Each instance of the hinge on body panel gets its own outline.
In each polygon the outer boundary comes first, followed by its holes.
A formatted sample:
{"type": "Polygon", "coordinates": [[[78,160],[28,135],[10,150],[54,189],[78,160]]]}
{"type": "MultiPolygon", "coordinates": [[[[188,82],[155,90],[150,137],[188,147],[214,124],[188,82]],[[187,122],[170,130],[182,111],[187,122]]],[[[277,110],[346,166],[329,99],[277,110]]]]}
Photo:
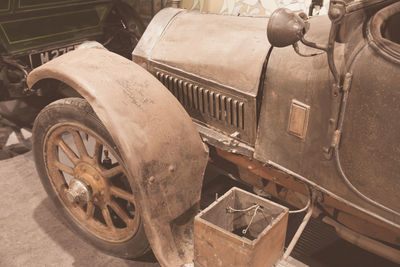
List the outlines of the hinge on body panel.
{"type": "Polygon", "coordinates": [[[342,134],[341,130],[336,130],[333,135],[331,144],[331,148],[337,148],[339,146],[341,138],[341,132],[342,134]]]}
{"type": "MultiPolygon", "coordinates": [[[[330,143],[328,147],[323,147],[324,154],[327,159],[331,159],[333,150],[337,148],[340,144],[343,128],[342,130],[343,124],[344,114],[341,114],[345,112],[344,111],[339,109],[339,111],[337,114],[337,119],[332,118],[331,117],[330,122],[336,123],[338,122],[337,128],[331,133],[330,138],[330,143]]],[[[341,88],[343,95],[341,102],[341,106],[345,105],[348,99],[349,93],[351,86],[353,76],[351,73],[347,73],[344,77],[343,84],[341,88]]]]}

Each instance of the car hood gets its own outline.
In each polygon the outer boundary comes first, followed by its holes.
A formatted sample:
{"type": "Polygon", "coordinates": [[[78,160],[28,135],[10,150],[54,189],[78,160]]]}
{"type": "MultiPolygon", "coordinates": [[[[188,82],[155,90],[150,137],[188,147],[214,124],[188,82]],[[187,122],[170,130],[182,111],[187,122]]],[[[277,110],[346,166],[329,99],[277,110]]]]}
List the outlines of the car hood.
{"type": "Polygon", "coordinates": [[[200,78],[214,82],[251,96],[256,96],[259,88],[260,77],[267,54],[271,46],[267,39],[266,31],[268,19],[257,17],[245,17],[211,14],[205,14],[170,8],[160,12],[153,20],[133,53],[133,60],[148,69],[150,63],[157,63],[200,78]]]}

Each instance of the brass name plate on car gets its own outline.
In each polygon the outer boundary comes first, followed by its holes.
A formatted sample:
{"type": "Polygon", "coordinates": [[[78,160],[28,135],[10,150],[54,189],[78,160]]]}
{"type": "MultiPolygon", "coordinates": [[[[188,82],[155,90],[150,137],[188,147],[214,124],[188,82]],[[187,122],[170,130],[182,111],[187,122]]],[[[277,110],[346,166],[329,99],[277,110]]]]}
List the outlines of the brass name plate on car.
{"type": "Polygon", "coordinates": [[[293,99],[291,104],[290,111],[288,126],[288,132],[293,135],[302,139],[305,139],[307,132],[308,123],[310,110],[310,106],[307,105],[301,102],[294,99],[293,99]]]}

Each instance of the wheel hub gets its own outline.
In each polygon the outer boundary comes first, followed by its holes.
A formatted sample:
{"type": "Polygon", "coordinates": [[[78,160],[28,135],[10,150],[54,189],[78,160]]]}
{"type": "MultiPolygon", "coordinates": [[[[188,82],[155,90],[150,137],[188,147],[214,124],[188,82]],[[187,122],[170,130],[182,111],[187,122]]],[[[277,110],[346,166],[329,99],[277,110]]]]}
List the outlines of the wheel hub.
{"type": "Polygon", "coordinates": [[[72,203],[81,202],[86,203],[92,201],[101,204],[104,200],[105,192],[107,187],[105,182],[99,171],[90,164],[91,163],[81,162],[74,169],[74,179],[70,183],[69,188],[67,191],[67,196],[68,200],[72,203]]]}
{"type": "Polygon", "coordinates": [[[90,201],[91,199],[91,194],[89,186],[82,181],[74,178],[70,183],[69,188],[66,193],[66,196],[68,200],[72,203],[86,203],[90,201]]]}

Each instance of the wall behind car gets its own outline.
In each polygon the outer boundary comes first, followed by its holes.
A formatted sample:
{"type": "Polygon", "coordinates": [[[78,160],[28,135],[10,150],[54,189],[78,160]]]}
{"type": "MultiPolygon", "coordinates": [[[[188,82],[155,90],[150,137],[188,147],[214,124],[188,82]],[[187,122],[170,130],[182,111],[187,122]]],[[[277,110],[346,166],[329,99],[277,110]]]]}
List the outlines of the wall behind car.
{"type": "MultiPolygon", "coordinates": [[[[183,0],[182,7],[191,10],[196,9],[202,12],[218,13],[225,14],[237,15],[262,16],[269,16],[276,8],[283,7],[288,8],[292,10],[302,10],[307,13],[312,0],[183,0]]],[[[329,4],[329,0],[324,0],[324,6],[321,10],[317,10],[318,15],[326,14],[329,4]]]]}

